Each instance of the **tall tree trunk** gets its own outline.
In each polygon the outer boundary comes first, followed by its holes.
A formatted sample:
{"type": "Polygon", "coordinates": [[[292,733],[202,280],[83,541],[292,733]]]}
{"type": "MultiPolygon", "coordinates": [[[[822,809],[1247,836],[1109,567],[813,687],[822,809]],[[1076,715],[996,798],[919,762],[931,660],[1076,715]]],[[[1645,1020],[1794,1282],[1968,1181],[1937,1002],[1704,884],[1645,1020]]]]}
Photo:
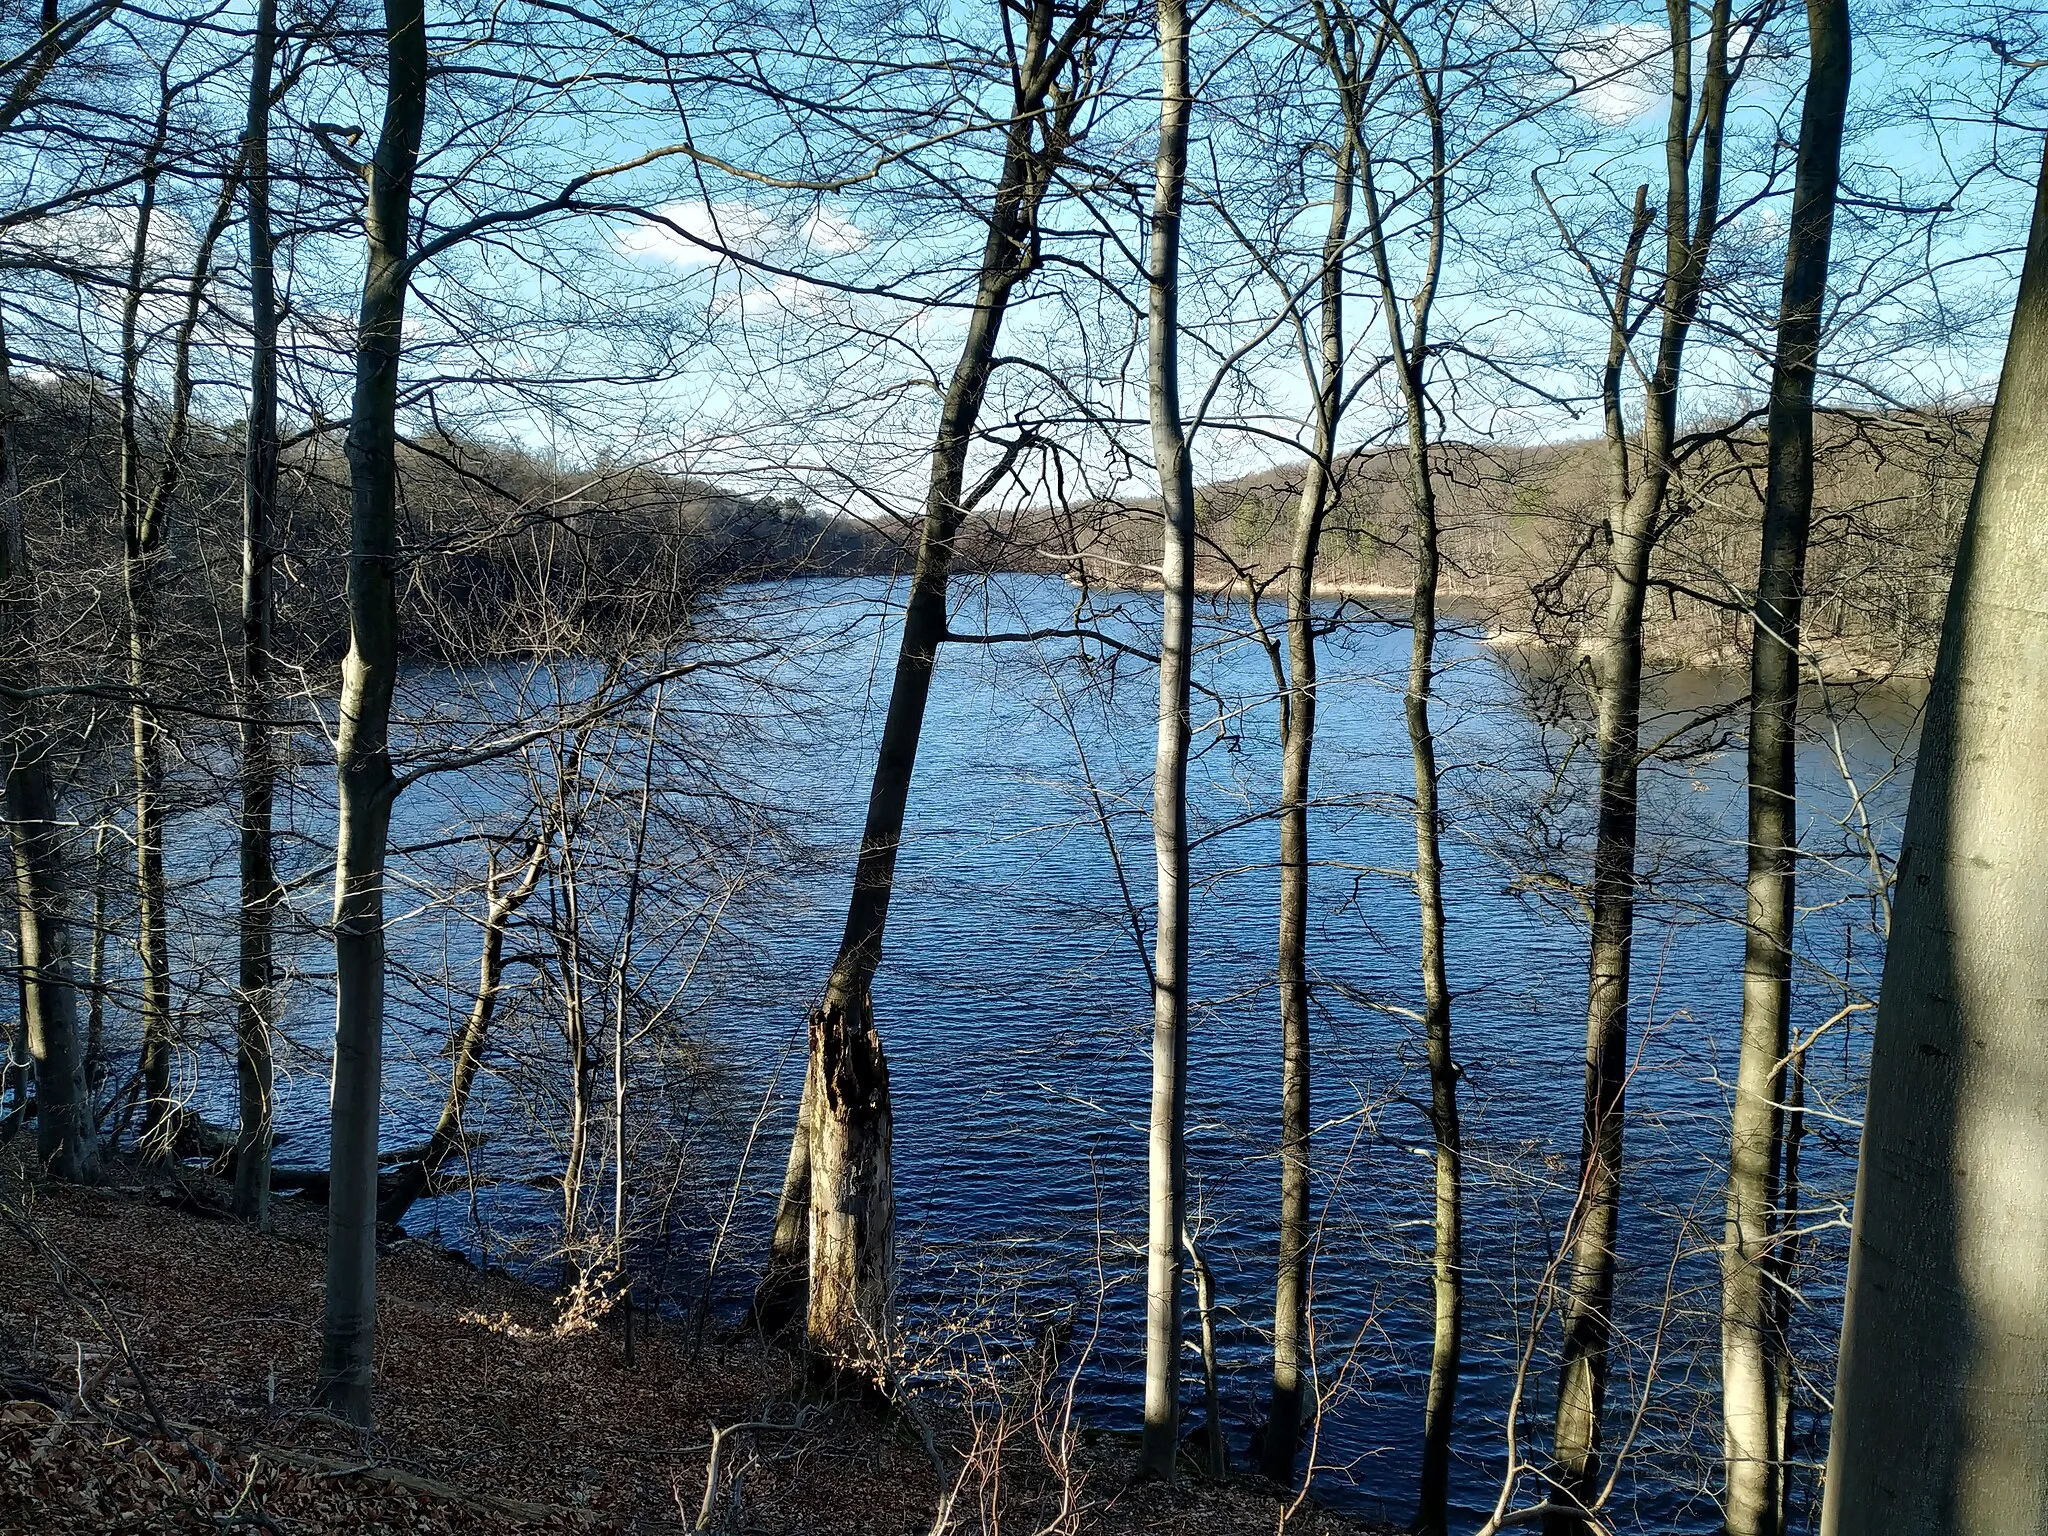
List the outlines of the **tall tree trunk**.
{"type": "Polygon", "coordinates": [[[1189,65],[1189,20],[1185,0],[1157,0],[1161,67],[1161,121],[1148,254],[1148,392],[1154,456],[1160,482],[1162,532],[1160,696],[1152,817],[1157,868],[1157,921],[1152,971],[1154,1005],[1152,1083],[1148,1157],[1148,1244],[1144,1414],[1140,1467],[1147,1475],[1171,1480],[1178,1446],[1180,1360],[1183,1331],[1181,1233],[1185,1218],[1185,1106],[1187,1077],[1189,866],[1186,784],[1191,732],[1190,694],[1194,595],[1195,496],[1178,388],[1178,293],[1180,238],[1192,101],[1189,65]]]}
{"type": "Polygon", "coordinates": [[[376,1213],[379,1225],[396,1225],[429,1187],[441,1167],[466,1145],[464,1121],[470,1094],[480,1067],[504,983],[504,945],[512,921],[535,890],[545,861],[546,841],[536,837],[515,882],[501,891],[495,855],[491,858],[486,887],[487,904],[482,933],[477,996],[452,1044],[449,1085],[434,1129],[420,1157],[397,1167],[376,1213]]]}
{"type": "Polygon", "coordinates": [[[130,708],[130,742],[134,805],[134,841],[141,987],[143,1120],[140,1146],[147,1159],[167,1158],[171,1149],[164,1134],[170,1113],[171,1009],[162,818],[162,724],[149,697],[151,670],[158,655],[156,581],[161,529],[148,518],[141,481],[140,367],[142,350],[138,322],[148,280],[146,263],[154,219],[161,158],[167,139],[172,96],[166,83],[140,173],[141,190],[121,319],[121,369],[119,387],[119,489],[123,542],[123,583],[128,633],[128,682],[136,698],[130,708]]]}
{"type": "Polygon", "coordinates": [[[1821,1530],[1824,1536],[1884,1531],[1969,1536],[2041,1536],[2048,1523],[2048,1108],[2040,965],[2048,949],[2048,792],[2048,610],[2048,526],[2040,513],[2048,492],[2048,163],[2044,163],[2008,350],[1950,591],[1900,854],[1895,912],[1877,1013],[1821,1530]]]}
{"type": "Polygon", "coordinates": [[[1384,23],[1404,57],[1429,136],[1428,218],[1423,275],[1404,301],[1395,281],[1372,156],[1361,150],[1361,187],[1367,213],[1369,246],[1404,406],[1409,489],[1415,544],[1411,605],[1411,651],[1404,709],[1414,786],[1415,871],[1424,1034],[1431,1088],[1428,1114],[1434,1145],[1433,1282],[1434,1324],[1415,1529],[1436,1536],[1447,1530],[1451,1443],[1462,1351],[1462,1143],[1445,942],[1438,765],[1429,708],[1434,685],[1441,555],[1439,522],[1429,435],[1430,328],[1447,238],[1448,151],[1438,81],[1389,9],[1384,23]]]}
{"type": "Polygon", "coordinates": [[[809,1344],[821,1361],[868,1375],[886,1371],[894,1260],[891,1116],[886,1059],[873,1018],[871,986],[880,958],[916,755],[939,646],[947,634],[947,587],[958,531],[976,500],[998,482],[1010,456],[970,496],[963,482],[1008,302],[1039,261],[1038,207],[1074,132],[1076,99],[1059,86],[1093,25],[1098,6],[1091,0],[1057,33],[1051,0],[1035,0],[1015,72],[1015,100],[967,337],[944,399],[931,460],[923,523],[842,941],[820,1005],[812,1014],[806,1078],[766,1274],[756,1295],[756,1315],[773,1327],[804,1310],[809,1344]]]}
{"type": "Polygon", "coordinates": [[[1309,790],[1316,708],[1317,664],[1313,601],[1316,557],[1329,505],[1336,431],[1343,404],[1344,357],[1343,292],[1357,154],[1355,134],[1347,130],[1334,167],[1330,219],[1322,253],[1316,435],[1297,508],[1295,536],[1288,576],[1288,686],[1283,697],[1280,823],[1280,905],[1277,960],[1282,1043],[1281,1188],[1271,1396],[1262,1457],[1264,1475],[1283,1485],[1293,1481],[1304,1425],[1304,1353],[1308,1347],[1307,1308],[1311,1237],[1311,1046],[1306,952],[1309,886],[1309,790]]]}
{"type": "Polygon", "coordinates": [[[331,1186],[325,1304],[317,1397],[323,1405],[356,1425],[371,1423],[376,1308],[375,1247],[385,959],[384,880],[394,779],[388,749],[389,718],[398,660],[396,450],[395,414],[408,272],[407,221],[426,108],[428,54],[423,0],[386,0],[387,95],[377,151],[369,167],[365,222],[368,257],[357,343],[356,376],[347,449],[351,471],[351,547],[348,573],[349,649],[344,662],[337,741],[338,823],[334,912],[337,1006],[330,1132],[331,1186]]]}
{"type": "Polygon", "coordinates": [[[1797,820],[1795,735],[1800,682],[1800,639],[1813,484],[1813,395],[1851,63],[1848,0],[1808,0],[1809,74],[1803,108],[1768,423],[1768,468],[1753,630],[1748,761],[1748,864],[1743,1016],[1737,1083],[1731,1118],[1731,1154],[1723,1253],[1722,1362],[1726,1531],[1732,1536],[1780,1536],[1787,1457],[1781,1436],[1788,1405],[1778,1401],[1784,1373],[1782,1229],[1783,1111],[1789,1043],[1797,820]]]}
{"type": "Polygon", "coordinates": [[[98,1172],[97,1136],[79,1041],[67,919],[69,891],[47,725],[36,699],[37,597],[26,544],[14,428],[16,413],[8,345],[0,329],[0,749],[6,763],[0,797],[13,864],[22,1023],[37,1085],[37,1162],[57,1178],[90,1181],[98,1172]]]}
{"type": "Polygon", "coordinates": [[[270,201],[269,120],[277,39],[276,0],[258,0],[244,148],[249,242],[252,349],[243,485],[241,726],[237,1030],[238,1131],[235,1146],[234,1205],[236,1216],[261,1228],[267,1226],[274,1116],[271,1032],[275,1006],[274,921],[280,896],[272,850],[275,769],[265,715],[270,706],[274,515],[279,455],[277,384],[278,323],[270,201]]]}
{"type": "Polygon", "coordinates": [[[175,327],[170,407],[155,475],[146,495],[141,485],[141,347],[137,321],[148,287],[146,261],[154,216],[160,156],[168,139],[171,92],[166,86],[143,171],[143,187],[123,309],[120,403],[120,483],[124,547],[123,572],[128,624],[132,762],[134,774],[139,943],[142,965],[144,1126],[140,1145],[146,1158],[171,1156],[170,1068],[173,1039],[167,886],[164,867],[164,724],[153,696],[163,641],[158,628],[165,527],[182,479],[192,400],[191,354],[215,247],[230,221],[248,144],[223,176],[213,215],[201,236],[175,327]]]}
{"type": "Polygon", "coordinates": [[[1545,1536],[1580,1536],[1588,1522],[1573,1506],[1589,1507],[1599,1499],[1601,1419],[1607,1382],[1621,1186],[1637,834],[1643,611],[1671,475],[1681,366],[1717,224],[1731,20],[1728,0],[1714,0],[1706,63],[1695,108],[1690,0],[1667,0],[1672,80],[1666,147],[1665,257],[1656,358],[1647,378],[1639,447],[1640,473],[1630,484],[1629,451],[1619,399],[1634,254],[1646,227],[1641,197],[1623,281],[1617,285],[1610,356],[1604,386],[1613,489],[1609,515],[1608,587],[1603,632],[1591,656],[1599,788],[1592,889],[1585,1088],[1580,1176],[1573,1218],[1555,1437],[1556,1511],[1545,1518],[1545,1536]],[[1697,210],[1691,194],[1694,161],[1700,168],[1697,210]]]}

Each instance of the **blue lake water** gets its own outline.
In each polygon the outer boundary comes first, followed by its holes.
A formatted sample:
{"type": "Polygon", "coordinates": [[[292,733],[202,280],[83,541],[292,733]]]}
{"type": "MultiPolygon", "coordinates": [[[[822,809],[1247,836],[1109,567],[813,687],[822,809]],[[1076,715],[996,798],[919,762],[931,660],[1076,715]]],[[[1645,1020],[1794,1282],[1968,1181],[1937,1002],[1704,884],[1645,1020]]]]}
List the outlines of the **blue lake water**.
{"type": "MultiPolygon", "coordinates": [[[[975,1331],[1020,1338],[1063,1309],[1073,1318],[1090,1420],[1118,1428],[1137,1423],[1150,997],[1142,960],[1153,875],[1148,805],[1157,677],[1138,659],[1054,640],[945,648],[925,730],[875,1006],[891,1067],[908,1360],[934,1379],[975,1331]]],[[[708,621],[730,655],[775,653],[738,677],[696,675],[661,690],[648,861],[659,865],[630,973],[646,1035],[633,1048],[629,1185],[637,1253],[683,1301],[700,1289],[716,1243],[719,1304],[744,1297],[780,1177],[806,1013],[835,948],[893,655],[892,586],[879,580],[736,591],[708,621]]],[[[1318,1251],[1313,1300],[1324,1413],[1315,1448],[1318,1492],[1342,1506],[1400,1517],[1413,1499],[1429,1348],[1431,1175],[1418,1009],[1409,756],[1401,709],[1408,631],[1361,618],[1324,642],[1311,838],[1318,1251]]],[[[1567,881],[1583,877],[1590,816],[1586,754],[1545,718],[1542,672],[1457,634],[1446,639],[1437,719],[1444,778],[1447,923],[1468,1155],[1468,1328],[1454,1496],[1474,1525],[1493,1504],[1506,1458],[1508,1400],[1576,1175],[1584,1036],[1585,937],[1567,881]]],[[[1740,1006],[1741,747],[1710,746],[1646,772],[1623,1272],[1609,1437],[1632,1436],[1616,1499],[1621,1529],[1713,1530],[1720,1184],[1740,1006]]],[[[1218,1277],[1224,1405],[1238,1446],[1263,1412],[1277,1191],[1277,715],[1271,666],[1242,604],[1204,610],[1195,762],[1190,1184],[1199,1240],[1218,1277]]],[[[437,1107],[441,1047],[474,987],[479,832],[509,834],[560,766],[532,753],[525,762],[424,780],[399,802],[385,1144],[416,1142],[437,1107]]],[[[1882,948],[1861,817],[1887,855],[1903,812],[1913,700],[1891,693],[1813,714],[1801,765],[1805,836],[1798,1016],[1811,1029],[1874,989],[1882,948]]],[[[479,1093],[478,1190],[424,1203],[407,1225],[515,1265],[543,1257],[559,1224],[559,996],[531,986],[528,966],[479,1093]]],[[[1827,1389],[1868,1017],[1851,1013],[1813,1048],[1804,1175],[1811,1240],[1798,1333],[1810,1375],[1802,1455],[1818,1460],[1811,1406],[1827,1389]]],[[[286,868],[300,872],[279,1162],[323,1160],[329,965],[318,935],[332,822],[329,772],[314,751],[287,808],[286,868]]],[[[180,959],[194,1038],[232,968],[232,836],[202,808],[180,820],[172,862],[189,919],[180,959]]],[[[413,753],[467,738],[552,690],[586,697],[596,665],[410,676],[413,753]]],[[[637,737],[595,732],[579,770],[615,798],[588,831],[593,934],[615,932],[618,890],[603,874],[624,858],[646,759],[637,737]]],[[[1052,577],[963,585],[954,626],[970,633],[1072,627],[1076,593],[1052,577]]],[[[1675,675],[1657,688],[1645,740],[1740,696],[1740,680],[1675,675]]],[[[1127,594],[1087,624],[1141,646],[1157,642],[1157,600],[1127,594]]],[[[188,1053],[185,1080],[203,1104],[232,1103],[232,1060],[217,1043],[188,1053]]],[[[1518,1430],[1525,1451],[1544,1442],[1553,1386],[1539,1332],[1518,1430]]],[[[1190,1422],[1201,1415],[1193,1355],[1186,1379],[1190,1422]]]]}

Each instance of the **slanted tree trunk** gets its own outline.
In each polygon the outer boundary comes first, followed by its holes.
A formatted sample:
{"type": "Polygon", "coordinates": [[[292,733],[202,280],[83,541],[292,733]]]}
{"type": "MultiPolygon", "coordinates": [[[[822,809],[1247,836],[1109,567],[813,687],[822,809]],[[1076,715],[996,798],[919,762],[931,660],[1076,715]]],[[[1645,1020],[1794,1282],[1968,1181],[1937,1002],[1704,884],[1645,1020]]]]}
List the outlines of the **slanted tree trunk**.
{"type": "Polygon", "coordinates": [[[536,837],[513,884],[501,889],[495,852],[491,855],[486,880],[486,910],[482,933],[477,996],[452,1044],[449,1086],[434,1129],[420,1157],[398,1165],[380,1201],[376,1219],[383,1225],[396,1225],[429,1187],[442,1166],[468,1143],[463,1124],[469,1098],[480,1067],[504,983],[504,943],[513,920],[536,889],[545,861],[546,839],[536,837]]]}
{"type": "Polygon", "coordinates": [[[1791,1221],[1781,1199],[1798,829],[1795,737],[1800,680],[1799,652],[1813,485],[1813,394],[1851,62],[1848,0],[1808,0],[1809,74],[1803,109],[1768,421],[1768,468],[1753,630],[1748,761],[1748,857],[1743,1017],[1736,1090],[1731,1115],[1731,1153],[1722,1267],[1722,1368],[1724,1435],[1724,1523],[1729,1536],[1780,1536],[1788,1453],[1781,1439],[1789,1405],[1778,1401],[1785,1377],[1783,1230],[1791,1221]]]}
{"type": "Polygon", "coordinates": [[[25,539],[14,433],[16,410],[6,336],[0,329],[0,752],[5,761],[0,807],[4,814],[13,870],[23,1031],[35,1076],[38,1163],[57,1178],[86,1182],[98,1174],[97,1136],[78,1033],[67,915],[69,892],[48,730],[36,698],[37,598],[25,539]]]}
{"type": "Polygon", "coordinates": [[[1159,0],[1157,11],[1161,64],[1161,123],[1148,251],[1148,399],[1162,519],[1160,697],[1152,815],[1157,869],[1157,921],[1152,969],[1154,1007],[1152,1081],[1148,1158],[1148,1243],[1144,1415],[1139,1469],[1164,1481],[1173,1478],[1179,1433],[1179,1391],[1183,1329],[1181,1234],[1185,1219],[1185,1106],[1187,1077],[1189,861],[1186,783],[1191,731],[1190,697],[1195,549],[1194,484],[1178,389],[1178,291],[1180,239],[1192,101],[1189,65],[1189,21],[1185,0],[1159,0]]]}
{"type": "Polygon", "coordinates": [[[1691,0],[1667,0],[1672,80],[1666,143],[1665,254],[1656,355],[1647,377],[1635,476],[1618,392],[1627,352],[1634,258],[1647,227],[1643,195],[1613,305],[1613,331],[1603,388],[1612,484],[1608,526],[1608,586],[1603,629],[1591,655],[1599,789],[1591,905],[1586,1071],[1579,1186],[1573,1215],[1555,1439],[1556,1510],[1545,1518],[1545,1536],[1580,1536],[1588,1522],[1573,1506],[1588,1507],[1599,1499],[1601,1423],[1607,1380],[1620,1199],[1635,886],[1643,615],[1653,551],[1660,536],[1677,432],[1677,397],[1684,355],[1719,217],[1722,135],[1729,84],[1729,0],[1714,0],[1705,65],[1695,94],[1691,0]],[[1699,169],[1697,207],[1692,192],[1694,165],[1699,169]]]}
{"type": "Polygon", "coordinates": [[[423,0],[385,0],[387,90],[379,143],[369,167],[365,222],[368,250],[347,450],[351,471],[351,547],[348,574],[349,649],[344,662],[337,739],[338,822],[334,913],[337,1007],[330,1132],[330,1192],[325,1301],[317,1396],[322,1405],[356,1425],[371,1424],[376,1308],[375,1247],[385,959],[384,880],[394,779],[387,744],[398,657],[395,412],[408,275],[408,216],[426,106],[428,55],[423,0]]]}
{"type": "Polygon", "coordinates": [[[1901,847],[1896,901],[1875,1029],[1821,1530],[1824,1536],[1925,1532],[1951,1536],[2037,1536],[2048,1527],[2048,1055],[2044,1050],[2042,958],[2048,949],[2048,713],[2048,521],[2048,176],[2044,163],[2004,369],[1956,562],[1901,847]]]}
{"type": "MultiPolygon", "coordinates": [[[[1313,605],[1316,557],[1330,501],[1337,424],[1343,408],[1344,356],[1343,297],[1358,144],[1348,124],[1332,173],[1330,218],[1322,253],[1315,439],[1298,504],[1287,592],[1287,686],[1283,694],[1280,817],[1280,904],[1277,961],[1282,1043],[1281,1188],[1271,1396],[1262,1457],[1264,1475],[1284,1485],[1293,1481],[1304,1425],[1304,1354],[1308,1347],[1307,1308],[1311,1239],[1311,1059],[1307,946],[1309,879],[1309,786],[1317,701],[1316,629],[1313,605]]],[[[1340,90],[1351,91],[1339,62],[1340,90]]]]}
{"type": "Polygon", "coordinates": [[[887,1061],[874,1023],[871,986],[880,958],[916,755],[939,646],[947,635],[947,588],[957,535],[968,512],[1004,475],[1026,443],[1020,439],[970,495],[964,476],[1009,300],[1039,263],[1038,207],[1074,135],[1077,92],[1062,88],[1100,9],[1090,0],[1058,32],[1051,0],[1034,0],[1016,68],[1014,105],[967,337],[943,402],[932,455],[923,522],[841,946],[811,1023],[807,1073],[767,1270],[755,1300],[756,1316],[773,1328],[803,1310],[810,1346],[820,1361],[871,1376],[886,1371],[894,1244],[887,1061]]]}
{"type": "Polygon", "coordinates": [[[270,1034],[275,1011],[274,920],[280,897],[272,851],[274,774],[269,726],[274,551],[272,546],[279,452],[277,385],[278,329],[270,200],[269,119],[277,37],[276,0],[258,0],[244,147],[249,245],[252,352],[243,482],[241,748],[239,839],[238,980],[236,1012],[239,1119],[235,1148],[234,1211],[241,1220],[267,1227],[273,1135],[273,1070],[270,1034]]]}

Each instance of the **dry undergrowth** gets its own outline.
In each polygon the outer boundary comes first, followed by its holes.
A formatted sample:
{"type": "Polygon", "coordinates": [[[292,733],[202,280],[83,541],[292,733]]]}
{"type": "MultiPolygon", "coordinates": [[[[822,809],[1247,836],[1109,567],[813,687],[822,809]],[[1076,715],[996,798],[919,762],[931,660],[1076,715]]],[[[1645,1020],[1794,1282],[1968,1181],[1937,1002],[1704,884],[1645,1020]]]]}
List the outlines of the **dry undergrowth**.
{"type": "MultiPolygon", "coordinates": [[[[558,1307],[546,1293],[409,1242],[380,1260],[378,1431],[366,1438],[309,1407],[322,1283],[321,1212],[281,1202],[275,1231],[263,1236],[204,1213],[206,1185],[166,1186],[120,1170],[99,1191],[26,1184],[12,1158],[0,1173],[0,1530],[59,1536],[152,1532],[592,1532],[929,1533],[949,1487],[952,1532],[1273,1532],[1282,1506],[1256,1487],[1126,1485],[1115,1448],[1077,1443],[1057,1476],[1035,1435],[1013,1436],[997,1466],[975,1466],[977,1442],[957,1425],[922,1431],[903,1416],[806,1394],[791,1358],[749,1335],[714,1340],[695,1353],[681,1330],[643,1327],[630,1371],[613,1330],[558,1330],[558,1307]],[[714,1425],[722,1432],[711,1511],[704,1510],[714,1425]]],[[[1304,1536],[1357,1528],[1306,1508],[1284,1523],[1304,1536]]]]}

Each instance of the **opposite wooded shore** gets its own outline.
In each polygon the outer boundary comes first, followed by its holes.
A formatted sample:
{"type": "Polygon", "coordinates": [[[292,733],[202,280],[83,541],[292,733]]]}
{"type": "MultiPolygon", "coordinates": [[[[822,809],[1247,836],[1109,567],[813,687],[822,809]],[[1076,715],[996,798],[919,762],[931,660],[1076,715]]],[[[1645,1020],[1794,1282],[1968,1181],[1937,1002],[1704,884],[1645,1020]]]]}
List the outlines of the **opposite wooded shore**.
{"type": "Polygon", "coordinates": [[[943,1394],[925,1394],[906,1408],[810,1392],[796,1356],[750,1331],[708,1330],[699,1347],[689,1326],[637,1319],[629,1367],[616,1311],[558,1296],[413,1239],[380,1250],[379,1428],[364,1435],[311,1407],[326,1213],[282,1199],[268,1234],[223,1219],[227,1190],[205,1174],[116,1167],[100,1189],[30,1183],[17,1151],[0,1167],[0,1376],[0,1531],[95,1536],[134,1531],[403,1532],[924,1532],[948,1529],[999,1499],[1002,1520],[1055,1532],[1302,1532],[1368,1536],[1377,1529],[1298,1502],[1290,1509],[1263,1484],[1129,1483],[1127,1449],[1082,1427],[1060,1434],[1066,1378],[1056,1370],[1034,1391],[1026,1370],[1001,1408],[969,1417],[943,1394]],[[950,1491],[955,1520],[938,1518],[950,1491]]]}

